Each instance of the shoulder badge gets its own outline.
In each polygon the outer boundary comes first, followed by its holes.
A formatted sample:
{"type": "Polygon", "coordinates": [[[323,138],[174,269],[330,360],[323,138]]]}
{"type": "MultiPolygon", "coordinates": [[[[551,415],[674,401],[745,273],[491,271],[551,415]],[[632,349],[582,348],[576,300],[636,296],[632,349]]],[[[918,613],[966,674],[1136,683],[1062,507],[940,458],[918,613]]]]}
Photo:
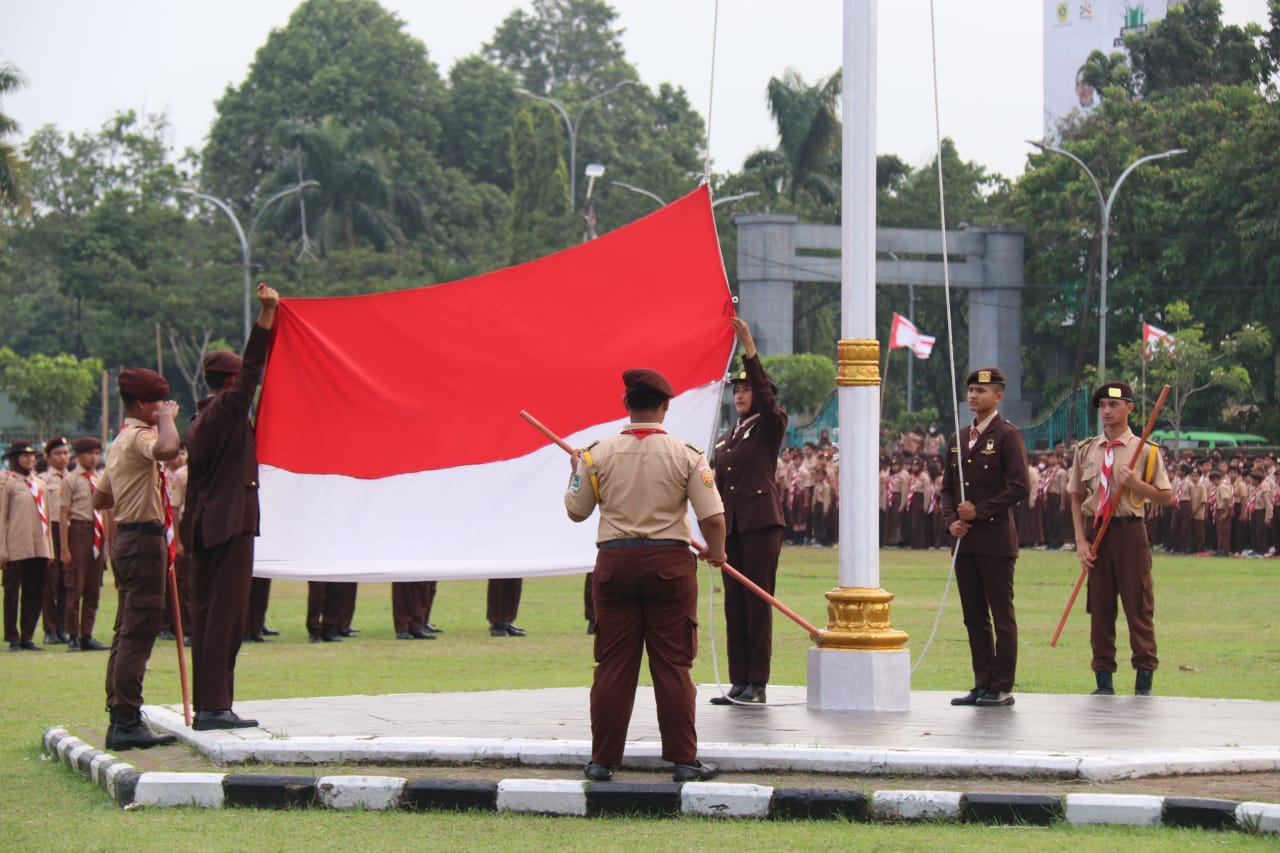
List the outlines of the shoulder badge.
{"type": "Polygon", "coordinates": [[[1076,447],[1078,449],[1083,449],[1093,438],[1086,438],[1077,442],[1076,447]]]}
{"type": "Polygon", "coordinates": [[[685,446],[699,454],[703,454],[704,452],[701,448],[688,442],[684,442],[685,446]]]}
{"type": "Polygon", "coordinates": [[[600,442],[600,440],[593,441],[584,448],[585,450],[589,450],[597,446],[600,442]]]}

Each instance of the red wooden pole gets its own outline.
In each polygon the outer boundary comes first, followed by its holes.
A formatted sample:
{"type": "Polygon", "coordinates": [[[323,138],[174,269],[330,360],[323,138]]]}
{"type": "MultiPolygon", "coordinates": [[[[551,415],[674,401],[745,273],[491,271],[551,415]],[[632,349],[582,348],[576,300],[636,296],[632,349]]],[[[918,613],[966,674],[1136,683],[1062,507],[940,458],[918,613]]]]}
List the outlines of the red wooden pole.
{"type": "Polygon", "coordinates": [[[184,642],[184,633],[181,617],[181,608],[175,568],[172,562],[167,569],[169,591],[172,604],[172,614],[176,637],[177,654],[185,724],[190,727],[192,721],[192,716],[186,669],[184,642]]]}
{"type": "MultiPolygon", "coordinates": [[[[822,632],[813,625],[741,573],[726,562],[718,566],[755,594],[770,604],[809,633],[812,638],[817,640],[822,632]]],[[[522,410],[519,415],[554,443],[572,455],[576,452],[571,446],[526,411],[522,410]]],[[[705,550],[705,546],[695,541],[691,545],[699,552],[705,550]]]]}
{"type": "MultiPolygon", "coordinates": [[[[1160,396],[1144,429],[1139,446],[1129,461],[1129,470],[1133,469],[1153,429],[1170,389],[1170,385],[1165,385],[1160,396]]],[[[1082,567],[1061,617],[1051,639],[1051,647],[1055,647],[1079,593],[1088,572],[1088,568],[1082,567]]],[[[1114,515],[1114,510],[1119,501],[1122,490],[1117,488],[1109,499],[1111,511],[1107,512],[1090,549],[1090,557],[1096,557],[1097,551],[1114,515]]]]}

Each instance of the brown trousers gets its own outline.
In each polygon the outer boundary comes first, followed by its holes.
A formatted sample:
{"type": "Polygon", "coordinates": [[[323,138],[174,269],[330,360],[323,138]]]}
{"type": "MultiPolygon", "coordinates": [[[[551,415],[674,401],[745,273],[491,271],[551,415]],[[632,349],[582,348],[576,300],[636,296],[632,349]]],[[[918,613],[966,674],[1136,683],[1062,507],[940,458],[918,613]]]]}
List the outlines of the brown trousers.
{"type": "Polygon", "coordinates": [[[333,582],[320,582],[310,581],[308,585],[306,627],[309,635],[317,635],[327,631],[340,631],[344,584],[333,582]]]}
{"type": "MultiPolygon", "coordinates": [[[[1091,616],[1092,670],[1116,673],[1116,625],[1118,596],[1128,625],[1132,666],[1136,669],[1157,670],[1158,662],[1153,620],[1154,600],[1151,567],[1151,551],[1144,524],[1116,518],[1111,523],[1097,553],[1097,558],[1088,575],[1087,608],[1091,616]]],[[[1095,530],[1090,519],[1087,523],[1089,541],[1093,541],[1095,530]]]]}
{"type": "MultiPolygon", "coordinates": [[[[771,673],[773,607],[726,573],[722,573],[730,681],[734,684],[768,683],[771,673]]],[[[775,591],[778,560],[785,530],[777,526],[729,535],[726,539],[726,554],[729,564],[770,594],[775,591]]]]}
{"type": "Polygon", "coordinates": [[[87,637],[92,635],[99,605],[105,562],[105,554],[95,558],[93,552],[94,522],[71,520],[68,531],[68,544],[71,557],[70,563],[62,568],[62,582],[65,592],[65,608],[62,623],[72,636],[87,637]]]}
{"type": "MultiPolygon", "coordinates": [[[[251,577],[251,581],[248,599],[248,607],[244,624],[245,636],[257,636],[261,634],[265,626],[265,621],[269,600],[271,584],[271,578],[251,577]]],[[[250,549],[250,574],[252,571],[252,549],[250,549]]]]}
{"type": "Polygon", "coordinates": [[[1232,551],[1231,531],[1232,525],[1229,514],[1222,514],[1215,520],[1217,550],[1229,555],[1232,551]]]}
{"type": "Polygon", "coordinates": [[[398,634],[424,628],[428,624],[437,586],[437,581],[419,581],[417,582],[393,582],[391,588],[392,612],[394,629],[398,634]]]}
{"type": "Polygon", "coordinates": [[[53,547],[54,559],[48,562],[44,575],[42,598],[43,629],[45,633],[61,630],[68,630],[72,627],[63,621],[66,608],[61,557],[60,522],[52,520],[50,525],[53,547]]]}
{"type": "Polygon", "coordinates": [[[111,562],[117,590],[118,603],[113,638],[107,664],[106,681],[107,704],[128,711],[139,710],[143,703],[142,687],[147,664],[163,620],[168,552],[164,536],[132,531],[120,531],[111,547],[111,562]]]}
{"type": "Polygon", "coordinates": [[[999,691],[1012,691],[1015,680],[1017,657],[1017,628],[1014,604],[1013,580],[1016,557],[1008,557],[959,553],[956,558],[956,583],[962,607],[964,625],[967,629],[975,687],[999,691]]]}
{"type": "Polygon", "coordinates": [[[517,617],[522,590],[522,579],[518,578],[492,579],[488,581],[487,598],[487,619],[492,624],[513,623],[517,617]]]}
{"type": "Polygon", "coordinates": [[[49,561],[43,557],[8,562],[3,570],[4,610],[4,626],[5,642],[12,643],[30,641],[41,616],[44,579],[49,561]]]}
{"type": "Polygon", "coordinates": [[[695,716],[696,689],[689,674],[697,651],[697,560],[686,547],[678,546],[599,549],[592,578],[598,629],[593,647],[596,666],[590,697],[592,736],[592,762],[611,767],[621,764],[636,691],[642,654],[647,648],[662,744],[662,760],[677,763],[693,763],[698,755],[695,716]]]}
{"type": "Polygon", "coordinates": [[[241,533],[213,547],[193,549],[192,556],[195,566],[195,586],[192,634],[192,705],[196,711],[231,710],[234,698],[234,672],[236,660],[244,636],[252,581],[254,533],[241,533]]]}

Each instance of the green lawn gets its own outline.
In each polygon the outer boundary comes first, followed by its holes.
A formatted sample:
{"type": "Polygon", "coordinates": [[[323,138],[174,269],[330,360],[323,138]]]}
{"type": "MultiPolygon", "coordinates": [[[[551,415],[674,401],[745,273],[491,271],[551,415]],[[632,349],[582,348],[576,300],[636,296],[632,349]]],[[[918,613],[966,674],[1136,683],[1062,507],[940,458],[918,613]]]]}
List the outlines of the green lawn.
{"type": "MultiPolygon", "coordinates": [[[[39,736],[51,725],[102,731],[104,653],[67,654],[58,646],[48,653],[0,654],[0,849],[209,850],[450,849],[721,849],[738,843],[783,849],[978,849],[997,842],[1014,849],[1058,849],[1067,845],[1187,849],[1199,846],[1253,847],[1259,841],[1243,835],[1160,831],[841,825],[622,820],[590,821],[499,815],[479,815],[158,811],[123,813],[108,805],[102,792],[60,766],[40,761],[39,736]]],[[[435,642],[393,640],[388,584],[362,584],[356,618],[361,637],[339,644],[310,645],[303,627],[305,583],[276,582],[268,622],[284,634],[273,642],[244,648],[238,669],[237,695],[242,699],[588,685],[593,664],[581,612],[581,576],[526,581],[519,624],[530,631],[525,639],[490,639],[484,617],[484,582],[442,583],[432,619],[447,632],[435,642]]],[[[1155,682],[1157,694],[1280,700],[1280,561],[1156,556],[1156,624],[1162,665],[1155,682]]],[[[1092,688],[1086,616],[1079,605],[1056,650],[1047,643],[1079,568],[1073,553],[1031,552],[1019,559],[1016,589],[1021,638],[1017,690],[1025,692],[1086,692],[1092,688]]],[[[945,552],[882,551],[881,586],[896,594],[892,623],[910,634],[913,663],[933,624],[949,567],[945,552]]],[[[837,584],[834,549],[785,549],[778,587],[779,597],[817,625],[826,624],[824,592],[837,584]]],[[[953,586],[936,640],[912,681],[917,690],[964,690],[971,684],[959,605],[953,586]]],[[[774,683],[803,684],[809,640],[804,632],[780,618],[775,627],[774,683]]],[[[179,702],[173,644],[162,644],[153,657],[145,686],[148,702],[179,702]]],[[[701,606],[703,629],[695,680],[712,682],[711,639],[707,632],[708,577],[703,569],[701,606]]],[[[105,591],[98,636],[108,641],[115,599],[110,584],[105,591]]],[[[715,618],[721,675],[726,673],[722,619],[715,618]]]]}

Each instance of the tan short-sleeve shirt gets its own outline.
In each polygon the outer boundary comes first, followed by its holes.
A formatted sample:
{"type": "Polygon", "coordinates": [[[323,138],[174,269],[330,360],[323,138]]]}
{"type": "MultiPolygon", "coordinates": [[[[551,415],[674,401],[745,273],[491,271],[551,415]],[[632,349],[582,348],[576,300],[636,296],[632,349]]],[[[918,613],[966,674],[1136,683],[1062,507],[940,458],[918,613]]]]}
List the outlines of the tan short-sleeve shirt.
{"type": "MultiPolygon", "coordinates": [[[[1077,448],[1068,481],[1068,492],[1084,498],[1081,508],[1085,517],[1097,513],[1099,498],[1099,483],[1105,452],[1106,435],[1099,435],[1087,440],[1077,448]]],[[[1169,491],[1171,486],[1162,456],[1155,448],[1148,443],[1135,467],[1135,473],[1146,479],[1146,467],[1149,454],[1154,454],[1155,463],[1150,482],[1158,491],[1169,491]]],[[[1113,449],[1112,479],[1114,483],[1117,470],[1128,465],[1141,440],[1127,429],[1121,439],[1125,444],[1113,449]]],[[[1143,517],[1145,504],[1137,505],[1131,494],[1126,491],[1116,506],[1115,513],[1117,517],[1143,517]]]]}
{"type": "Polygon", "coordinates": [[[162,522],[164,513],[158,478],[159,474],[154,452],[157,435],[156,429],[137,419],[128,418],[120,433],[109,448],[105,471],[98,484],[99,489],[111,495],[114,500],[114,515],[117,523],[162,522]]]}
{"type": "Polygon", "coordinates": [[[63,505],[69,507],[69,519],[79,521],[93,521],[92,499],[97,480],[97,473],[91,473],[87,477],[82,470],[63,480],[61,491],[63,505]]]}
{"type": "Polygon", "coordinates": [[[61,516],[61,502],[64,482],[71,476],[68,472],[50,468],[38,476],[44,481],[46,487],[45,491],[47,503],[48,517],[51,522],[60,522],[61,516]]]}
{"type": "Polygon", "coordinates": [[[42,522],[39,511],[43,505],[47,510],[47,492],[44,482],[38,477],[26,477],[15,471],[0,470],[0,555],[6,562],[31,559],[50,559],[53,555],[51,529],[46,520],[42,522]]]}
{"type": "Polygon", "coordinates": [[[659,424],[632,423],[618,435],[607,438],[586,449],[564,495],[566,509],[576,516],[589,516],[597,505],[601,510],[596,542],[627,538],[673,539],[689,542],[691,538],[687,507],[690,503],[699,521],[725,511],[710,466],[702,452],[665,433],[659,424]],[[594,473],[601,497],[598,502],[590,479],[594,473]]]}

